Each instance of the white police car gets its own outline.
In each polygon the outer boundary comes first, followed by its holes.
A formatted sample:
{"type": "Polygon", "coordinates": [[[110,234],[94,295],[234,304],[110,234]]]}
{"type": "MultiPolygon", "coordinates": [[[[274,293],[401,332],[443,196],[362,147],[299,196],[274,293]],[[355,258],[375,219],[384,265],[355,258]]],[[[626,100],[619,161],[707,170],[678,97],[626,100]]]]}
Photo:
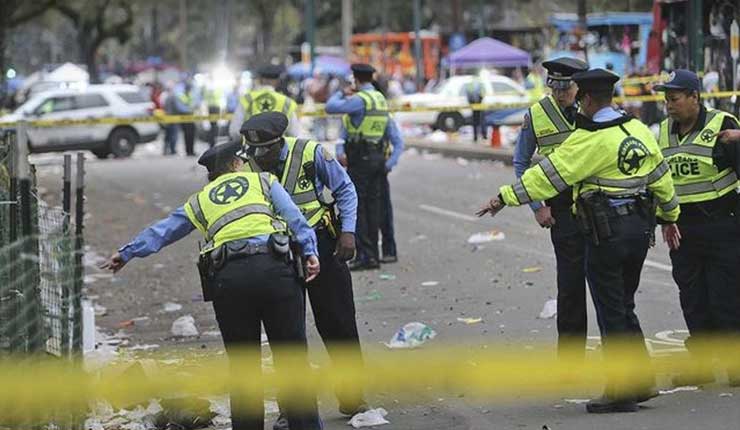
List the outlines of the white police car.
{"type": "MultiPolygon", "coordinates": [[[[154,106],[147,94],[139,86],[120,84],[106,84],[104,85],[87,85],[76,88],[55,89],[36,94],[10,114],[0,118],[0,122],[13,122],[21,120],[72,120],[106,118],[106,117],[125,118],[152,116],[154,106]]],[[[134,122],[130,123],[58,126],[50,127],[28,127],[29,144],[32,152],[47,152],[71,150],[91,150],[98,158],[105,158],[111,155],[118,158],[131,156],[136,144],[155,140],[160,129],[156,122],[134,122]]]]}

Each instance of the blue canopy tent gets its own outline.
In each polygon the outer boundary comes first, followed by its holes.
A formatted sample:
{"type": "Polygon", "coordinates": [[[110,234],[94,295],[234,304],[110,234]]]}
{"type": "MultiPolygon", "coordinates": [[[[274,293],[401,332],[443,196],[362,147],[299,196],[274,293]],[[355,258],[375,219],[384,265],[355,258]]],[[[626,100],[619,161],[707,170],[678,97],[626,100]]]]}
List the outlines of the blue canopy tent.
{"type": "MultiPolygon", "coordinates": [[[[339,76],[345,76],[350,74],[350,64],[342,58],[329,55],[316,57],[314,63],[314,70],[324,74],[331,74],[339,76]]],[[[294,79],[303,79],[308,77],[311,75],[310,64],[302,63],[296,63],[288,67],[287,74],[294,79]]]]}
{"type": "Polygon", "coordinates": [[[529,67],[532,61],[529,53],[500,41],[489,37],[485,37],[476,40],[448,56],[445,62],[452,68],[467,68],[491,66],[492,67],[529,67]]]}

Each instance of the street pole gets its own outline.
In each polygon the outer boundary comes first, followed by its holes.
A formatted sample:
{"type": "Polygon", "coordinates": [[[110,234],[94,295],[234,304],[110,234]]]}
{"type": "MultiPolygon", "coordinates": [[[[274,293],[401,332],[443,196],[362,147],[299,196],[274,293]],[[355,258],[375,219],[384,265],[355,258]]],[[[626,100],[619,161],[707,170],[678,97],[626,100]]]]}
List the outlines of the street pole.
{"type": "Polygon", "coordinates": [[[583,39],[588,30],[587,15],[587,0],[578,0],[577,10],[578,12],[578,26],[580,30],[580,34],[578,38],[579,44],[583,42],[584,59],[588,63],[588,47],[586,43],[583,39]]]}
{"type": "Polygon", "coordinates": [[[421,40],[420,30],[421,24],[421,0],[414,0],[413,7],[415,40],[414,38],[414,47],[416,70],[416,84],[417,90],[421,90],[422,86],[422,71],[421,40]]]}
{"type": "Polygon", "coordinates": [[[689,68],[695,72],[700,72],[704,70],[703,51],[703,21],[702,0],[688,0],[688,11],[687,18],[688,26],[689,55],[688,56],[689,68]]]}
{"type": "Polygon", "coordinates": [[[313,75],[315,58],[315,15],[314,0],[305,0],[305,18],[307,22],[306,33],[306,40],[309,45],[309,53],[310,71],[310,75],[313,75]]]}
{"type": "Polygon", "coordinates": [[[342,8],[341,12],[342,26],[342,45],[345,58],[349,60],[351,52],[351,43],[350,43],[353,25],[353,7],[352,0],[342,0],[342,8]]]}
{"type": "Polygon", "coordinates": [[[479,12],[479,20],[478,37],[482,39],[485,35],[485,26],[484,5],[484,1],[482,0],[478,0],[479,12]]]}
{"type": "Polygon", "coordinates": [[[179,46],[181,67],[185,70],[188,70],[187,61],[187,4],[187,0],[179,0],[179,46]]]}

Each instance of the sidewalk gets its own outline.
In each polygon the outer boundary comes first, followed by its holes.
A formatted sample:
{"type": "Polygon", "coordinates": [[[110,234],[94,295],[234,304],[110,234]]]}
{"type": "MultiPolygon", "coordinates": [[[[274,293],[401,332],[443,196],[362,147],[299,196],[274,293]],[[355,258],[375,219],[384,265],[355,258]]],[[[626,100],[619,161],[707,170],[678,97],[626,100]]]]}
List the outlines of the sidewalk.
{"type": "Polygon", "coordinates": [[[501,161],[510,166],[513,161],[513,147],[501,148],[494,148],[487,142],[480,141],[477,145],[471,141],[463,141],[439,143],[432,142],[424,138],[406,138],[404,142],[406,147],[411,148],[415,148],[420,151],[427,151],[435,153],[439,153],[446,157],[450,157],[455,158],[459,157],[469,159],[495,161],[501,161]]]}

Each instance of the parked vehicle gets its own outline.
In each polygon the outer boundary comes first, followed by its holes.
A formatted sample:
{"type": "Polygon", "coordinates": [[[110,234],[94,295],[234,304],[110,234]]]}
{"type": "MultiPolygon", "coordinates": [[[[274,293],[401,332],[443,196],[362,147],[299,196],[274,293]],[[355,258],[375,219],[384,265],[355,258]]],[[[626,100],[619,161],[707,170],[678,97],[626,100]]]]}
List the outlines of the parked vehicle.
{"type": "MultiPolygon", "coordinates": [[[[0,118],[0,122],[12,122],[22,120],[65,120],[94,119],[107,117],[124,118],[151,116],[154,107],[147,94],[140,88],[134,85],[110,84],[108,85],[89,85],[79,88],[55,89],[36,94],[10,114],[0,118]]],[[[128,157],[133,153],[136,144],[153,141],[158,135],[160,128],[156,122],[133,122],[129,124],[105,124],[44,127],[32,127],[28,129],[29,144],[32,152],[49,152],[71,150],[91,150],[98,158],[105,158],[112,154],[116,158],[128,157]]]]}
{"type": "MultiPolygon", "coordinates": [[[[430,108],[456,106],[466,106],[468,103],[466,95],[465,85],[476,77],[472,75],[457,75],[441,82],[430,92],[424,93],[417,93],[401,96],[396,102],[402,106],[414,108],[430,108]]],[[[394,118],[401,123],[420,125],[427,125],[445,131],[456,131],[463,125],[471,123],[472,113],[471,109],[459,109],[461,110],[440,112],[436,111],[398,112],[394,114],[394,118]]],[[[529,99],[524,88],[508,77],[497,75],[489,75],[482,79],[485,91],[483,103],[488,104],[502,103],[509,104],[527,104],[529,99]]]]}

